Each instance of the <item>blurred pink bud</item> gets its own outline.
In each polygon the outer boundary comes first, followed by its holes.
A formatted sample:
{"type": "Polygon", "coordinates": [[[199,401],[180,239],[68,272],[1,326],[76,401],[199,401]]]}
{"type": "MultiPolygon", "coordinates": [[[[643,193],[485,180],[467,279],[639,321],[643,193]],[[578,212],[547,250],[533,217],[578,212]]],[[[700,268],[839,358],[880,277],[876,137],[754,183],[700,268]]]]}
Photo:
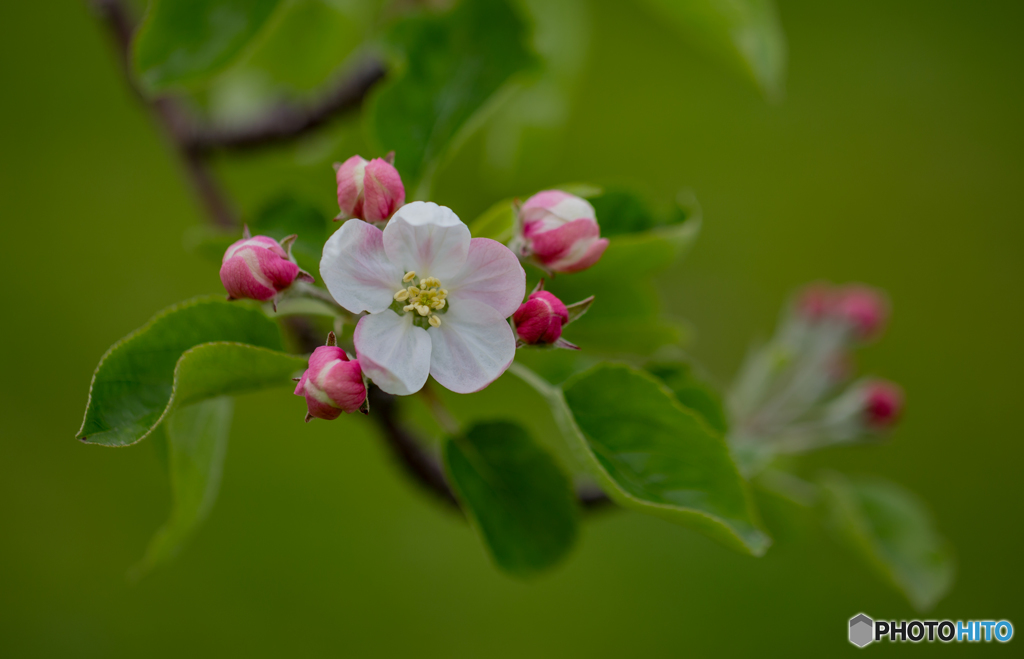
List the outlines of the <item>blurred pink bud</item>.
{"type": "Polygon", "coordinates": [[[878,336],[883,330],[888,317],[888,306],[884,296],[880,291],[863,285],[849,285],[839,291],[836,303],[836,313],[853,327],[858,338],[862,340],[867,340],[878,336]]]}
{"type": "Polygon", "coordinates": [[[608,245],[608,240],[600,237],[600,230],[593,207],[585,199],[557,190],[551,190],[538,193],[528,199],[519,210],[521,223],[520,252],[525,256],[532,256],[545,268],[554,272],[570,273],[584,270],[595,264],[601,257],[608,245]]]}
{"type": "Polygon", "coordinates": [[[527,344],[554,344],[561,336],[563,325],[568,322],[569,314],[565,305],[555,295],[543,290],[539,290],[530,294],[529,298],[519,308],[513,315],[513,321],[519,338],[527,344]]]}
{"type": "Polygon", "coordinates": [[[281,245],[275,239],[265,236],[249,237],[246,229],[246,237],[232,244],[224,254],[220,271],[220,278],[231,299],[249,299],[264,301],[272,299],[280,292],[288,288],[297,279],[312,282],[313,278],[301,270],[281,245]]]}
{"type": "Polygon", "coordinates": [[[405,190],[398,172],[392,164],[384,159],[378,158],[368,161],[355,154],[338,167],[336,174],[338,203],[343,214],[370,222],[387,221],[405,203],[405,190]]]}
{"type": "Polygon", "coordinates": [[[799,292],[797,299],[797,311],[805,320],[813,323],[822,320],[834,309],[836,298],[833,288],[829,284],[820,282],[808,285],[799,292]]]}
{"type": "Polygon", "coordinates": [[[360,409],[366,398],[367,394],[358,360],[349,360],[344,350],[334,345],[319,346],[310,357],[308,370],[302,375],[295,390],[295,395],[304,396],[308,406],[307,422],[314,418],[329,420],[335,419],[343,412],[352,413],[360,409]]]}
{"type": "Polygon", "coordinates": [[[877,429],[882,429],[890,427],[895,424],[899,417],[903,407],[904,394],[900,386],[885,380],[872,380],[865,386],[864,401],[864,412],[866,416],[868,425],[877,429]]]}

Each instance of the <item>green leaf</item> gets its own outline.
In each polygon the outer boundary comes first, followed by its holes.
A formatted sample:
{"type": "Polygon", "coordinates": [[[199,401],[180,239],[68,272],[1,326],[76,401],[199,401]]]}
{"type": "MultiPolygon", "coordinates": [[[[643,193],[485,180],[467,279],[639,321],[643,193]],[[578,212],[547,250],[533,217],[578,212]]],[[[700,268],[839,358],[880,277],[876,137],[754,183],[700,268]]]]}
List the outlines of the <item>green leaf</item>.
{"type": "Polygon", "coordinates": [[[133,47],[134,68],[143,88],[149,93],[156,94],[174,88],[198,86],[230,64],[260,31],[279,4],[279,0],[153,0],[145,19],[137,34],[133,47]]]}
{"type": "Polygon", "coordinates": [[[728,433],[728,423],[719,392],[695,374],[693,366],[682,362],[659,362],[646,365],[646,369],[665,384],[675,395],[679,402],[699,415],[717,432],[723,435],[728,433]]]}
{"type": "Polygon", "coordinates": [[[479,533],[496,565],[511,574],[525,578],[551,567],[564,557],[575,541],[577,534],[577,512],[571,483],[558,467],[552,457],[539,447],[522,427],[510,422],[491,422],[475,425],[463,437],[449,439],[444,446],[444,457],[448,478],[473,525],[479,533]]]}
{"type": "Polygon", "coordinates": [[[551,385],[515,362],[509,370],[539,391],[548,401],[558,424],[575,455],[577,464],[583,465],[614,500],[620,505],[691,527],[731,547],[755,555],[763,555],[772,541],[759,527],[748,488],[735,467],[723,438],[692,411],[682,406],[665,387],[648,374],[624,365],[602,363],[570,379],[561,388],[551,385]]]}
{"type": "Polygon", "coordinates": [[[443,15],[423,15],[403,21],[392,30],[389,40],[402,55],[395,76],[373,95],[366,113],[370,131],[383,151],[396,150],[396,163],[408,190],[417,190],[413,198],[424,197],[429,189],[430,178],[444,153],[469,125],[480,118],[499,90],[516,74],[534,65],[536,60],[527,47],[528,28],[507,0],[475,0],[462,2],[453,10],[443,15]],[[422,181],[427,185],[416,188],[422,181]]]}
{"type": "Polygon", "coordinates": [[[87,443],[126,447],[143,439],[179,404],[186,404],[217,396],[288,384],[292,374],[305,368],[305,359],[280,352],[282,341],[278,326],[262,312],[239,303],[229,303],[219,298],[199,298],[165,309],[146,324],[111,347],[102,359],[93,376],[85,417],[77,437],[87,443]]]}
{"type": "Polygon", "coordinates": [[[698,46],[709,52],[735,64],[747,73],[769,98],[776,99],[783,94],[786,63],[786,43],[778,13],[772,0],[646,0],[647,4],[659,15],[669,20],[698,46]]]}
{"type": "Polygon", "coordinates": [[[821,483],[831,527],[867,561],[869,565],[889,583],[902,592],[916,609],[923,612],[929,609],[944,596],[953,582],[955,567],[951,547],[936,529],[927,507],[918,497],[896,484],[879,479],[846,477],[832,471],[823,477],[821,483]]]}
{"type": "Polygon", "coordinates": [[[165,425],[168,450],[168,468],[173,500],[170,518],[153,537],[140,564],[133,569],[133,576],[138,578],[155,567],[172,559],[207,516],[217,497],[226,451],[233,410],[233,399],[226,397],[218,397],[178,409],[169,416],[165,425]]]}

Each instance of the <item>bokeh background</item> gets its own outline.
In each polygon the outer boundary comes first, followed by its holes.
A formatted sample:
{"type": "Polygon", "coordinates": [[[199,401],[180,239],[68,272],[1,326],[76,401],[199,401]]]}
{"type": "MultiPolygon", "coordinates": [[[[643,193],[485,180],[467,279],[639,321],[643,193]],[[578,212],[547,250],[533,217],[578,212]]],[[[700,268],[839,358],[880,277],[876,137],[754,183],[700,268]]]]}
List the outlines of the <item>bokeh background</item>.
{"type": "MultiPolygon", "coordinates": [[[[167,304],[220,289],[215,267],[184,248],[182,235],[203,217],[157,127],[127,88],[105,35],[81,1],[0,3],[0,211],[4,216],[0,485],[0,655],[7,656],[582,656],[695,656],[784,651],[791,657],[855,651],[846,641],[847,618],[860,611],[888,620],[915,616],[910,606],[822,531],[811,515],[770,500],[761,502],[777,544],[762,560],[737,555],[690,531],[630,512],[610,512],[589,520],[573,557],[553,573],[523,584],[493,570],[469,527],[424,496],[395,469],[370,424],[361,419],[303,425],[303,401],[284,390],[239,398],[220,498],[210,518],[177,562],[132,586],[124,576],[168,511],[169,492],[154,450],[144,443],[127,450],[85,446],[75,440],[93,368],[107,347],[167,304]]],[[[654,15],[616,0],[586,1],[589,37],[563,134],[525,133],[512,169],[489,166],[487,131],[475,135],[439,175],[436,198],[469,219],[498,199],[570,180],[628,183],[666,201],[681,187],[693,188],[704,208],[705,230],[692,254],[662,279],[668,308],[698,328],[690,351],[723,383],[733,375],[751,339],[769,334],[786,293],[806,280],[863,281],[889,290],[896,310],[888,336],[859,355],[863,369],[902,382],[910,400],[905,420],[886,446],[836,449],[813,455],[807,465],[890,477],[925,497],[958,555],[958,581],[930,618],[1024,620],[1022,441],[1024,249],[1024,5],[1014,3],[779,0],[790,56],[786,96],[768,104],[755,87],[699,53],[654,15]]],[[[278,187],[295,182],[330,210],[333,174],[324,164],[363,147],[354,119],[295,145],[218,165],[247,213],[278,187]]],[[[527,390],[503,379],[494,394],[529,405],[527,390]]],[[[906,647],[882,644],[871,652],[907,652],[906,647]]]]}

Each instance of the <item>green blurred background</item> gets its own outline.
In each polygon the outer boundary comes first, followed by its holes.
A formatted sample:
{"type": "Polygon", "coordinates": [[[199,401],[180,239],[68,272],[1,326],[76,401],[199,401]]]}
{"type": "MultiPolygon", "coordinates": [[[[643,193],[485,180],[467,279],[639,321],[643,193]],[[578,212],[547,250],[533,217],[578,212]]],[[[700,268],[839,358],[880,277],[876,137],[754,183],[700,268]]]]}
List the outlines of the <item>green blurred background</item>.
{"type": "MultiPolygon", "coordinates": [[[[737,555],[690,531],[621,510],[591,518],[572,557],[557,571],[528,584],[510,580],[492,568],[471,529],[399,475],[366,419],[302,425],[303,401],[284,390],[239,398],[220,498],[209,520],[177,562],[133,586],[124,577],[168,512],[168,487],[152,446],[113,450],[75,442],[92,370],[107,347],[165,305],[220,288],[215,267],[184,249],[182,235],[203,216],[156,126],[125,85],[107,38],[81,1],[0,3],[0,168],[0,206],[5,217],[2,430],[0,476],[0,656],[488,656],[674,656],[785,651],[794,657],[855,650],[846,641],[847,618],[859,612],[886,619],[914,617],[913,609],[821,530],[812,516],[767,498],[761,503],[777,544],[762,560],[737,555]]],[[[812,456],[807,466],[886,476],[923,495],[958,552],[958,581],[929,618],[1010,620],[1023,626],[1022,435],[1020,431],[1024,273],[1021,192],[1024,188],[1024,4],[780,0],[790,57],[786,97],[767,104],[753,86],[692,49],[659,19],[623,1],[586,2],[590,44],[561,139],[526,131],[515,167],[499,171],[489,164],[486,131],[474,136],[440,174],[435,197],[468,220],[499,198],[570,180],[628,183],[666,201],[681,187],[693,188],[705,209],[705,231],[691,255],[663,279],[669,310],[698,328],[692,351],[722,383],[733,375],[751,339],[769,334],[786,293],[808,280],[863,281],[889,290],[896,312],[886,338],[860,355],[863,369],[903,383],[909,398],[906,419],[886,446],[835,449],[812,456]]],[[[218,164],[245,211],[293,182],[329,209],[334,187],[328,162],[365,147],[354,119],[287,148],[218,164]]],[[[525,387],[503,378],[472,414],[496,410],[498,398],[532,404],[525,387]]],[[[906,652],[885,643],[871,652],[906,652]]]]}

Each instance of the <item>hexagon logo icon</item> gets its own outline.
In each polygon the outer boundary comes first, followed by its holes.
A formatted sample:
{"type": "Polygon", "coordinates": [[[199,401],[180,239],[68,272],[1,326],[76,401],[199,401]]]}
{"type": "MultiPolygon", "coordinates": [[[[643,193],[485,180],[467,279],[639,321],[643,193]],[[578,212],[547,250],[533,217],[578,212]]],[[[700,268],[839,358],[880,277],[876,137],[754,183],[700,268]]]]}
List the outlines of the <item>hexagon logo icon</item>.
{"type": "Polygon", "coordinates": [[[869,644],[873,641],[873,629],[874,621],[869,617],[862,613],[850,619],[849,626],[849,641],[853,644],[859,647],[863,647],[869,644]]]}

